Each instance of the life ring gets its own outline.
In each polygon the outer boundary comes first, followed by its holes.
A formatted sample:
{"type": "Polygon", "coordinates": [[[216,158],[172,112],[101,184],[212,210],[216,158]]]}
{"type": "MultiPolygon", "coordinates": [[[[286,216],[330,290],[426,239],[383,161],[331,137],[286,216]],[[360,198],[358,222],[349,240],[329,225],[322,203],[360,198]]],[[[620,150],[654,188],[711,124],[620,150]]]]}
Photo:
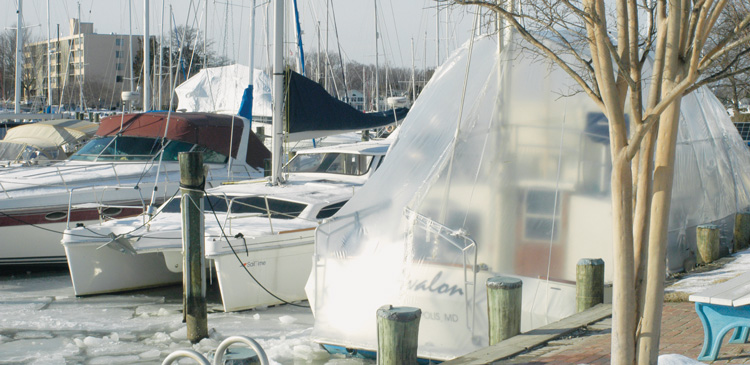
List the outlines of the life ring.
{"type": "Polygon", "coordinates": [[[385,128],[386,132],[391,133],[395,130],[395,126],[394,125],[390,125],[385,128]]]}

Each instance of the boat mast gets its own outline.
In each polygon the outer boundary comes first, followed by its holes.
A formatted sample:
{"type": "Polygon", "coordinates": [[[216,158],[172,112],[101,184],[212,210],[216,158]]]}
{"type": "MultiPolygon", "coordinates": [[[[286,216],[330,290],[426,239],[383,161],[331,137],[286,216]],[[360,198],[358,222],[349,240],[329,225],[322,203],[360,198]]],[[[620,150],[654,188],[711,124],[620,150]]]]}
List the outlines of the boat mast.
{"type": "Polygon", "coordinates": [[[143,60],[144,74],[143,85],[144,83],[143,100],[143,111],[146,112],[150,109],[151,105],[150,84],[150,46],[149,23],[149,0],[144,0],[144,56],[143,60]]]}
{"type": "Polygon", "coordinates": [[[169,30],[170,34],[169,45],[169,77],[170,107],[171,110],[171,104],[172,98],[174,94],[173,83],[173,35],[174,31],[173,26],[173,11],[172,6],[170,3],[169,30]]]}
{"type": "Polygon", "coordinates": [[[164,39],[163,34],[164,14],[165,6],[165,2],[166,1],[162,0],[161,18],[160,29],[160,35],[158,51],[159,60],[158,75],[158,105],[157,109],[161,111],[163,107],[162,98],[163,70],[163,43],[164,39]]]}
{"type": "Polygon", "coordinates": [[[326,33],[325,31],[326,38],[325,42],[324,69],[324,87],[327,92],[329,92],[328,77],[329,62],[328,58],[329,40],[329,0],[326,0],[326,33]]]}
{"type": "Polygon", "coordinates": [[[255,28],[256,6],[256,0],[252,0],[251,17],[250,27],[249,60],[249,86],[252,91],[253,86],[254,76],[254,55],[255,33],[255,28]]]}
{"type": "MultiPolygon", "coordinates": [[[[208,67],[207,62],[207,34],[208,24],[207,20],[208,6],[208,0],[206,0],[204,8],[204,28],[203,57],[203,68],[207,68],[208,67]]],[[[254,0],[253,3],[253,12],[255,11],[254,6],[254,0]]],[[[253,22],[254,20],[254,14],[253,16],[253,22]]]]}
{"type": "Polygon", "coordinates": [[[274,42],[273,87],[273,117],[272,122],[273,128],[272,151],[272,162],[271,185],[278,185],[282,179],[280,175],[281,171],[282,137],[283,132],[282,127],[283,87],[284,81],[283,58],[283,40],[284,18],[284,0],[275,0],[274,25],[274,42]]]}
{"type": "Polygon", "coordinates": [[[375,86],[374,107],[374,111],[379,111],[379,76],[378,78],[379,70],[378,47],[378,40],[379,36],[378,31],[377,8],[377,0],[374,0],[375,26],[375,86]]]}
{"type": "Polygon", "coordinates": [[[300,66],[298,68],[300,72],[303,76],[306,76],[304,53],[301,35],[301,29],[300,25],[299,14],[296,0],[292,0],[293,4],[293,9],[294,13],[295,23],[296,38],[298,47],[299,55],[298,62],[300,66]]]}
{"type": "Polygon", "coordinates": [[[411,38],[411,43],[412,65],[411,75],[412,97],[412,103],[414,103],[416,99],[415,68],[415,59],[414,44],[414,40],[415,39],[411,38]]]}
{"type": "Polygon", "coordinates": [[[15,82],[15,95],[14,110],[15,114],[19,114],[21,112],[20,107],[21,85],[21,71],[23,55],[22,52],[23,37],[22,4],[23,0],[18,0],[17,17],[16,51],[16,59],[15,82]]]}
{"type": "Polygon", "coordinates": [[[439,4],[437,4],[436,7],[436,69],[440,64],[440,25],[439,27],[440,13],[439,4]]]}
{"type": "MultiPolygon", "coordinates": [[[[135,91],[134,88],[134,81],[133,58],[133,53],[132,30],[132,1],[128,1],[129,7],[129,58],[128,56],[130,76],[129,81],[129,90],[131,93],[135,91]]],[[[128,110],[130,113],[132,106],[132,101],[128,101],[128,110]]]]}
{"type": "Polygon", "coordinates": [[[78,53],[77,61],[79,70],[78,69],[77,75],[79,90],[79,108],[82,113],[84,110],[83,83],[83,52],[81,52],[83,49],[82,40],[83,42],[82,27],[80,8],[80,1],[78,1],[78,14],[77,35],[79,42],[77,49],[78,53]]]}
{"type": "MultiPolygon", "coordinates": [[[[48,90],[47,101],[47,105],[51,107],[52,103],[52,98],[51,75],[51,49],[50,40],[51,36],[50,21],[50,2],[51,1],[47,0],[47,84],[48,90]]],[[[50,111],[51,114],[51,108],[50,111]]]]}

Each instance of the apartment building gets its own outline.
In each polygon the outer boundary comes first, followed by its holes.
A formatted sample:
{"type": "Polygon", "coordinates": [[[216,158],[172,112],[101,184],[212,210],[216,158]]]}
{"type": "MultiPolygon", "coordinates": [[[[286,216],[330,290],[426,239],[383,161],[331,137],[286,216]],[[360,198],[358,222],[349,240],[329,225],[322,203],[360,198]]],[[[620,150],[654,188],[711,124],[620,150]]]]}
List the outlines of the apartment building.
{"type": "MultiPolygon", "coordinates": [[[[93,23],[80,22],[76,19],[70,19],[68,36],[52,38],[50,42],[50,52],[47,52],[47,41],[24,45],[24,81],[29,86],[23,91],[26,102],[45,106],[48,94],[47,71],[47,55],[49,54],[51,69],[50,73],[53,105],[63,105],[72,109],[81,107],[88,108],[99,108],[120,107],[121,92],[130,90],[129,75],[129,35],[115,34],[100,34],[94,33],[93,23]]],[[[143,44],[143,36],[132,35],[134,58],[142,56],[143,44]]],[[[135,70],[136,78],[140,71],[140,67],[135,70]]]]}

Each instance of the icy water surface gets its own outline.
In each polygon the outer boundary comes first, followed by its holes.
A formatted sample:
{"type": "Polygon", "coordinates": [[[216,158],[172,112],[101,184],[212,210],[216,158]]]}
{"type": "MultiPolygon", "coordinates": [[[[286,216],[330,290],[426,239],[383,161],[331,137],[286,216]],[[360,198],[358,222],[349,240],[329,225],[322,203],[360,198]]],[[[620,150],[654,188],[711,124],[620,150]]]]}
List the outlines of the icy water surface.
{"type": "MultiPolygon", "coordinates": [[[[254,338],[266,351],[272,363],[283,364],[359,364],[372,362],[329,355],[310,339],[313,321],[310,309],[285,305],[262,309],[232,313],[223,313],[217,284],[209,285],[208,302],[209,312],[208,316],[209,338],[194,345],[187,341],[186,326],[182,322],[182,288],[177,286],[112,295],[103,295],[79,298],[75,297],[67,270],[60,269],[51,271],[0,271],[0,364],[34,363],[45,364],[108,364],[159,363],[172,352],[179,349],[193,349],[206,355],[213,351],[223,339],[235,335],[244,335],[254,338]]],[[[194,363],[191,359],[180,363],[194,363]]]]}

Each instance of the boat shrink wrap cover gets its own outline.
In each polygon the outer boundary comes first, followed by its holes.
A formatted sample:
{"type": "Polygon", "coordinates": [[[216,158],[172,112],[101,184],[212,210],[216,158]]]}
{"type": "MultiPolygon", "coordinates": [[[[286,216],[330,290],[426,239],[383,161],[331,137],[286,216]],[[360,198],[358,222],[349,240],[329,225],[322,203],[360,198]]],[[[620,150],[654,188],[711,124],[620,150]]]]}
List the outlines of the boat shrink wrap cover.
{"type": "MultiPolygon", "coordinates": [[[[315,315],[314,338],[323,343],[372,350],[377,349],[376,310],[383,305],[419,307],[422,311],[419,336],[419,356],[447,360],[488,345],[485,284],[488,277],[506,275],[523,279],[522,332],[575,314],[575,266],[580,258],[602,258],[605,262],[605,281],[612,282],[612,216],[610,183],[611,167],[607,120],[598,108],[564,72],[528,53],[528,47],[508,47],[498,56],[496,37],[477,38],[470,53],[468,43],[456,51],[435,73],[412,108],[380,169],[332,219],[316,230],[316,251],[307,291],[315,315]]],[[[750,202],[750,154],[718,99],[704,87],[683,98],[679,133],[667,255],[668,270],[679,271],[696,254],[695,227],[708,222],[721,225],[721,246],[730,249],[734,213],[747,209],[750,202]]]]}

